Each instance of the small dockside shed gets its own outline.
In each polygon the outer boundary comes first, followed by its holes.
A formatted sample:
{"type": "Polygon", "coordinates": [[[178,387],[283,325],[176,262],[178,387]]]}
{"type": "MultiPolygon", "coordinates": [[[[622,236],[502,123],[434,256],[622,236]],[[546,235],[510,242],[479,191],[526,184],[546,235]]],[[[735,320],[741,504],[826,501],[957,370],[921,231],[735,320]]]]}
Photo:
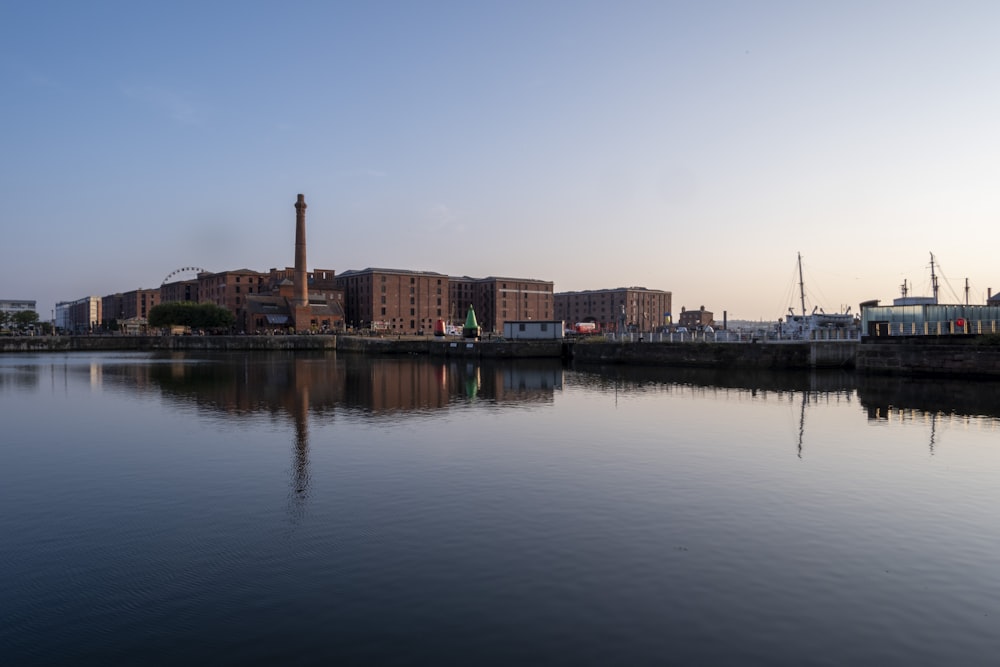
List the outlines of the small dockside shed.
{"type": "Polygon", "coordinates": [[[512,320],[504,322],[503,337],[510,340],[551,340],[564,338],[564,321],[528,320],[512,320]]]}

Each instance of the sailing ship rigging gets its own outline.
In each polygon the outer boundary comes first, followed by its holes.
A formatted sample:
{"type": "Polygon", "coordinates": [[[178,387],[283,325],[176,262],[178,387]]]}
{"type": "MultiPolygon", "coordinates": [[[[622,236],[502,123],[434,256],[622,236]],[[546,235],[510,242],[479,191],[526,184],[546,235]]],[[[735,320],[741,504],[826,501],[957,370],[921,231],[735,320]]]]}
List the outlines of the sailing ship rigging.
{"type": "Polygon", "coordinates": [[[801,253],[797,253],[797,266],[799,281],[799,292],[801,312],[796,314],[793,307],[788,307],[788,314],[785,320],[785,331],[798,338],[812,338],[817,330],[846,329],[857,324],[856,317],[852,315],[849,305],[843,313],[826,313],[819,305],[815,306],[811,312],[807,313],[806,309],[805,292],[801,253]]]}

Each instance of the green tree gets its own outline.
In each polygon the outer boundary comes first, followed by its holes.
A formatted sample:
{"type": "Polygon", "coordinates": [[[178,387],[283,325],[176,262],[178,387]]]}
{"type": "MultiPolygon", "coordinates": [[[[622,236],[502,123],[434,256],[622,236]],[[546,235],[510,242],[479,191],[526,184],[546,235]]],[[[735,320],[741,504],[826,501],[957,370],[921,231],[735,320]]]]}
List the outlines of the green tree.
{"type": "Polygon", "coordinates": [[[151,327],[162,328],[173,326],[185,326],[197,329],[217,330],[229,328],[235,321],[235,316],[228,310],[213,304],[186,302],[172,302],[155,306],[149,311],[148,322],[151,327]]]}
{"type": "Polygon", "coordinates": [[[39,319],[37,312],[27,310],[25,311],[19,311],[13,314],[13,322],[17,328],[24,330],[36,324],[39,319]]]}

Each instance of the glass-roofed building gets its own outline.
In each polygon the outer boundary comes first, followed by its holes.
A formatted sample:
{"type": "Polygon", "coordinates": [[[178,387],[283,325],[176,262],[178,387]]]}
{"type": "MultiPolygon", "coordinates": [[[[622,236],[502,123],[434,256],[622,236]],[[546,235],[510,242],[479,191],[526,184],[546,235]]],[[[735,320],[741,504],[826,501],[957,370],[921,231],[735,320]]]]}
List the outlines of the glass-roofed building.
{"type": "Polygon", "coordinates": [[[966,334],[985,334],[1000,333],[1000,304],[993,301],[988,305],[939,304],[930,299],[913,298],[914,303],[907,303],[905,299],[897,299],[893,305],[878,306],[878,300],[861,303],[862,330],[866,336],[912,336],[966,334]]]}

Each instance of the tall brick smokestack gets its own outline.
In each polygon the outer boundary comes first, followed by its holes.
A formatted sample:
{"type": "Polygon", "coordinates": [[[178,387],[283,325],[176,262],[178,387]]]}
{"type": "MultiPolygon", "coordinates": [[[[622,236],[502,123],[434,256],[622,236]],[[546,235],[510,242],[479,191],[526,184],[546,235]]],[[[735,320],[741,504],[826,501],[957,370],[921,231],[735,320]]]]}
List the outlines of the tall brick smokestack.
{"type": "Polygon", "coordinates": [[[303,194],[298,194],[295,206],[296,210],[295,267],[294,265],[295,305],[303,307],[308,305],[307,265],[306,254],[305,213],[307,207],[303,194]]]}

